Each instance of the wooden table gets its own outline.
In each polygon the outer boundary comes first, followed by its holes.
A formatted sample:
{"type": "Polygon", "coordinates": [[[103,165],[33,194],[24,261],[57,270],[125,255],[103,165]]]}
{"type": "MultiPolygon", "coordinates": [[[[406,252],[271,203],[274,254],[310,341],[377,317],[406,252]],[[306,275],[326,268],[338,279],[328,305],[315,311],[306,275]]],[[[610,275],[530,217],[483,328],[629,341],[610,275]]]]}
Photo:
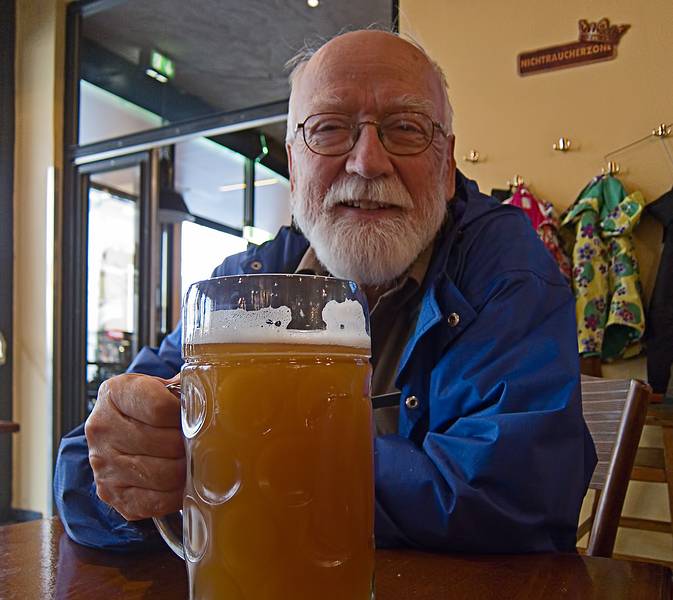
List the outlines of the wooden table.
{"type": "MultiPolygon", "coordinates": [[[[671,570],[658,565],[570,555],[529,555],[459,556],[430,554],[408,551],[381,551],[377,552],[376,580],[377,600],[508,599],[526,600],[579,599],[606,599],[671,600],[671,570]]],[[[0,598],[4,600],[93,599],[185,599],[187,594],[186,571],[180,560],[167,550],[125,554],[88,549],[71,542],[63,531],[61,524],[57,518],[0,527],[0,598]]]]}

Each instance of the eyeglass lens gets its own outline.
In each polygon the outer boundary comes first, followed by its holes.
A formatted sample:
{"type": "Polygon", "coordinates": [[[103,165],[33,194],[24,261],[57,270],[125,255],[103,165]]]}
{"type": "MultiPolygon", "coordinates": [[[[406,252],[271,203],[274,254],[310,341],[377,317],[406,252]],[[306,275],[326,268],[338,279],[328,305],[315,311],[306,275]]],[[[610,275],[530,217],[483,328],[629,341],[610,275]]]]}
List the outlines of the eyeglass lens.
{"type": "Polygon", "coordinates": [[[344,154],[353,148],[360,134],[361,128],[370,125],[377,126],[378,134],[385,149],[394,154],[413,154],[421,152],[429,146],[433,139],[434,126],[430,117],[423,113],[390,113],[379,124],[368,121],[358,123],[351,116],[335,113],[325,113],[313,115],[307,118],[302,126],[305,142],[311,150],[319,154],[332,155],[344,154]]]}

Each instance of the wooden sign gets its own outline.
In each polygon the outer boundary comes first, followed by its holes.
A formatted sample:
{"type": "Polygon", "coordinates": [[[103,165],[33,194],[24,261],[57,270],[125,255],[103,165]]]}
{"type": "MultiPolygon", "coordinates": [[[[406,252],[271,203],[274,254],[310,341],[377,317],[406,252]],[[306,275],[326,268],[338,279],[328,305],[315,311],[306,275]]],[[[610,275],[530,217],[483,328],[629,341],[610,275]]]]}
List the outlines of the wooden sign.
{"type": "Polygon", "coordinates": [[[578,41],[521,53],[518,56],[518,73],[522,76],[558,69],[571,67],[601,61],[614,59],[617,54],[617,47],[621,38],[631,26],[627,24],[621,25],[611,25],[608,18],[604,18],[599,21],[589,23],[585,18],[578,22],[579,37],[578,41]]]}

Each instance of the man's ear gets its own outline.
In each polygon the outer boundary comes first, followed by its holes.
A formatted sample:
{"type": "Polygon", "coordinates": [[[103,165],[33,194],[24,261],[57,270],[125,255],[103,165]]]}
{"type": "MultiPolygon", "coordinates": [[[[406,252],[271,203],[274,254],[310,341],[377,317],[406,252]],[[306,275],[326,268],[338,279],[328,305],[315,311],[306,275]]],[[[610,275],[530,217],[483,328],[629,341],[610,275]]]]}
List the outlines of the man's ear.
{"type": "Polygon", "coordinates": [[[293,167],[292,149],[290,144],[286,142],[286,150],[288,162],[289,181],[290,185],[290,191],[294,193],[295,185],[295,181],[293,167]]]}
{"type": "Polygon", "coordinates": [[[456,170],[456,164],[454,156],[455,137],[453,134],[447,137],[448,148],[447,146],[446,166],[445,193],[447,202],[455,196],[456,170]]]}

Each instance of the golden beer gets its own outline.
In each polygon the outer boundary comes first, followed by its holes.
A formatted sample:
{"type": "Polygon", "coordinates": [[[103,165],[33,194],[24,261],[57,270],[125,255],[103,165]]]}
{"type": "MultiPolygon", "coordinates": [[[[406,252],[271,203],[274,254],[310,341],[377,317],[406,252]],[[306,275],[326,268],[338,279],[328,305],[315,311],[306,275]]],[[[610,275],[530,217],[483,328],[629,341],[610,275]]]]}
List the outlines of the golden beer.
{"type": "Polygon", "coordinates": [[[372,597],[374,500],[372,418],[369,387],[371,372],[368,349],[327,344],[301,343],[198,343],[184,345],[185,366],[182,371],[183,415],[188,471],[184,502],[184,544],[189,574],[191,598],[233,600],[368,600],[372,597]]]}

